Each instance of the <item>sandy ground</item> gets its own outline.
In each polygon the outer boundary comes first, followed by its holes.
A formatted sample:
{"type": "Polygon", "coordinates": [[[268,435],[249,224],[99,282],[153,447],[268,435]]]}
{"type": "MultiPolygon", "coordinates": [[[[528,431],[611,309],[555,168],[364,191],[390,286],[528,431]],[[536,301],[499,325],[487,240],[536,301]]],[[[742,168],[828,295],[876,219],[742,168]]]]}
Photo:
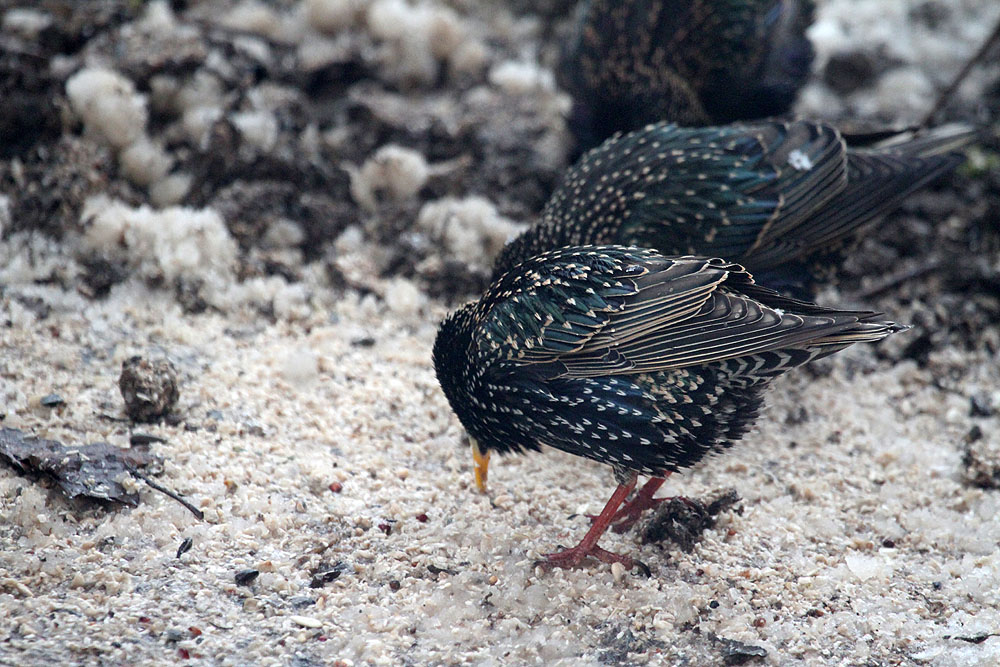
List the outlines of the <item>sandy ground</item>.
{"type": "MultiPolygon", "coordinates": [[[[979,449],[1000,449],[1000,385],[990,345],[932,346],[917,362],[902,353],[914,331],[878,346],[855,348],[777,382],[756,430],[728,453],[669,481],[666,492],[701,497],[735,486],[743,499],[689,554],[669,544],[645,545],[633,534],[604,537],[603,547],[628,552],[650,565],[649,579],[598,564],[571,571],[541,571],[533,560],[585,531],[587,512],[598,512],[613,486],[610,469],[557,452],[493,460],[488,495],[478,494],[462,430],[445,402],[429,362],[436,325],[449,306],[430,290],[426,274],[397,277],[372,268],[385,257],[341,232],[335,244],[339,274],[303,249],[278,248],[302,267],[294,278],[247,276],[212,259],[178,269],[169,254],[179,241],[154,230],[171,218],[84,221],[66,236],[28,233],[0,215],[0,425],[75,445],[103,441],[128,446],[130,430],[166,439],[153,450],[166,460],[160,483],[181,493],[206,514],[202,522],[176,502],[147,488],[137,508],[114,508],[67,502],[57,491],[0,467],[0,664],[737,664],[1000,665],[1000,492],[968,484],[962,462],[970,438],[979,449]],[[170,359],[180,373],[180,400],[172,423],[129,426],[121,418],[120,363],[135,354],[170,359]],[[122,232],[121,261],[127,275],[95,299],[84,277],[83,256],[100,239],[86,224],[105,224],[122,232]],[[192,308],[173,282],[177,270],[197,274],[205,307],[192,308]],[[38,403],[53,392],[66,403],[56,409],[38,403]],[[251,568],[260,574],[246,585],[236,575],[251,568]],[[310,586],[320,572],[340,572],[310,586]]],[[[237,263],[253,254],[206,218],[196,230],[203,242],[237,263]]],[[[904,319],[914,304],[898,304],[888,315],[904,319]]],[[[807,108],[828,93],[815,89],[802,102],[807,108]]],[[[865,90],[843,104],[864,109],[865,90]]],[[[825,302],[846,298],[831,288],[825,302]]]]}
{"type": "MultiPolygon", "coordinates": [[[[142,505],[130,510],[82,509],[6,470],[0,477],[3,516],[0,595],[4,632],[0,656],[12,664],[72,661],[155,663],[188,655],[223,664],[323,664],[336,659],[387,664],[523,663],[721,662],[723,637],[764,647],[771,662],[986,664],[1000,659],[1000,638],[969,643],[1000,628],[1000,495],[962,485],[961,440],[975,422],[996,443],[997,419],[969,418],[968,400],[933,389],[933,373],[906,362],[887,368],[865,347],[835,357],[823,378],[801,373],[778,382],[761,427],[736,449],[671,482],[671,490],[696,497],[732,485],[744,498],[741,515],[729,513],[690,554],[609,535],[604,545],[635,553],[655,571],[652,577],[615,577],[607,566],[543,573],[531,561],[558,543],[569,544],[585,530],[585,520],[571,515],[599,510],[613,483],[607,469],[557,452],[495,461],[487,497],[474,491],[468,453],[427,361],[439,306],[406,320],[371,301],[318,304],[305,322],[272,324],[215,315],[184,317],[169,298],[140,289],[101,304],[65,295],[46,320],[3,330],[4,367],[7,425],[67,442],[105,440],[125,446],[128,428],[97,415],[121,413],[117,379],[120,362],[135,352],[168,354],[182,375],[181,424],[140,429],[168,439],[156,449],[168,460],[161,482],[183,493],[207,513],[203,523],[160,493],[144,492],[142,505]],[[319,589],[308,586],[320,563],[345,565],[341,577],[319,589]],[[54,390],[68,402],[56,411],[30,405],[54,390]],[[236,586],[235,573],[252,567],[261,573],[250,586],[236,586]],[[194,541],[189,553],[174,557],[185,537],[194,541]]],[[[994,361],[969,354],[940,361],[966,367],[970,387],[995,387],[994,361]]]]}

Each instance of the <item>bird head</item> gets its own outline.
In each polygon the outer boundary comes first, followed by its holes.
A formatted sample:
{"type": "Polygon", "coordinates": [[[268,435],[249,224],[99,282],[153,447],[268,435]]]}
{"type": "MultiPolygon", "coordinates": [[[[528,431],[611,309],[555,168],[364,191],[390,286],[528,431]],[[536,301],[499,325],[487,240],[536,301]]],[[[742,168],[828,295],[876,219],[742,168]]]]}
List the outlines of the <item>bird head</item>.
{"type": "MultiPolygon", "coordinates": [[[[472,426],[470,398],[466,389],[469,385],[468,376],[470,363],[469,356],[472,331],[475,324],[475,303],[470,303],[448,315],[440,325],[432,353],[435,371],[441,386],[451,406],[467,430],[472,426]]],[[[478,489],[485,493],[490,454],[489,450],[481,448],[476,438],[470,433],[471,447],[475,464],[475,478],[478,489]]]]}

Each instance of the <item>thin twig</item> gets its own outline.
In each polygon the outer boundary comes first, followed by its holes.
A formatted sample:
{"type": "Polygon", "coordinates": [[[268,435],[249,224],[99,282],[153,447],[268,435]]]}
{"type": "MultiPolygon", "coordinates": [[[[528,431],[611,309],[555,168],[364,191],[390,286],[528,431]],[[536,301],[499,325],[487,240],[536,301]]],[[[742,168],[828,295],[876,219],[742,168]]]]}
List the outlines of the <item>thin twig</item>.
{"type": "Polygon", "coordinates": [[[983,59],[992,47],[1000,38],[1000,21],[998,21],[991,35],[983,44],[973,57],[969,59],[951,83],[938,98],[934,106],[919,126],[924,129],[929,126],[935,117],[948,102],[955,92],[977,63],[983,59]]]}
{"type": "Polygon", "coordinates": [[[152,488],[164,494],[178,502],[186,508],[200,520],[204,520],[204,515],[202,511],[197,508],[178,494],[154,482],[144,475],[133,468],[129,471],[137,477],[141,479],[152,488]]]}
{"type": "Polygon", "coordinates": [[[894,273],[885,279],[869,287],[851,295],[851,299],[866,300],[884,293],[901,284],[935,271],[942,265],[937,259],[929,262],[894,273]]]}

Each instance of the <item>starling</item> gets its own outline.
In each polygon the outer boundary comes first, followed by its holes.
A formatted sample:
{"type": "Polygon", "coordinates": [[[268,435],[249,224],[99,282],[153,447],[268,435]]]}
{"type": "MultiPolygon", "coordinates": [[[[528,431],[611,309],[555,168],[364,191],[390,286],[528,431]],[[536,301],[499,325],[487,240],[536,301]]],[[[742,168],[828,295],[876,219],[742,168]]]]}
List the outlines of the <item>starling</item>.
{"type": "Polygon", "coordinates": [[[662,122],[606,141],[570,168],[544,208],[540,221],[505,248],[494,266],[494,280],[528,257],[562,246],[593,244],[623,244],[654,248],[667,255],[721,256],[744,265],[761,283],[786,291],[809,296],[810,286],[834,270],[859,232],[899,205],[907,196],[961,163],[965,157],[956,150],[969,142],[974,133],[963,126],[944,127],[913,137],[904,137],[881,147],[850,149],[833,126],[809,121],[762,121],[716,127],[686,128],[662,122]]]}
{"type": "Polygon", "coordinates": [[[876,341],[906,327],[879,320],[875,313],[832,310],[789,298],[756,284],[743,267],[720,259],[663,256],[654,250],[620,246],[564,247],[526,260],[491,285],[480,299],[456,311],[442,322],[432,351],[439,384],[472,440],[477,485],[484,489],[489,454],[538,450],[543,444],[614,466],[619,486],[578,547],[546,556],[548,564],[570,568],[589,556],[631,567],[632,558],[602,550],[596,543],[609,524],[632,521],[656,502],[652,497],[666,475],[689,466],[743,437],[758,415],[767,383],[786,371],[859,342],[876,341]],[[652,476],[635,498],[620,509],[641,474],[652,476]]]}
{"type": "Polygon", "coordinates": [[[686,125],[708,125],[780,115],[789,109],[810,72],[814,50],[803,32],[813,21],[813,2],[806,0],[591,0],[583,2],[577,31],[559,66],[560,84],[575,98],[570,124],[582,151],[593,147],[616,132],[637,130],[649,123],[666,120],[686,125]]]}

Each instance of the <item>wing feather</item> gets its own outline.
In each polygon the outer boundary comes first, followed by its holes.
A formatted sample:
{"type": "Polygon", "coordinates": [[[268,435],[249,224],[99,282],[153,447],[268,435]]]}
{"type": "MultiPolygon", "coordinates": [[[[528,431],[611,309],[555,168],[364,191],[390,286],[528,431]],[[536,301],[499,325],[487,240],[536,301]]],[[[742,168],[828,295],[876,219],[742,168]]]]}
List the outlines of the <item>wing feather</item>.
{"type": "Polygon", "coordinates": [[[533,367],[541,376],[577,378],[649,373],[790,349],[842,344],[866,339],[871,334],[860,324],[872,314],[830,310],[784,297],[757,285],[741,266],[716,259],[693,257],[663,257],[654,251],[616,246],[594,246],[564,249],[540,255],[523,264],[515,279],[505,277],[493,286],[482,301],[493,304],[483,318],[481,344],[495,348],[494,361],[533,367]]]}

